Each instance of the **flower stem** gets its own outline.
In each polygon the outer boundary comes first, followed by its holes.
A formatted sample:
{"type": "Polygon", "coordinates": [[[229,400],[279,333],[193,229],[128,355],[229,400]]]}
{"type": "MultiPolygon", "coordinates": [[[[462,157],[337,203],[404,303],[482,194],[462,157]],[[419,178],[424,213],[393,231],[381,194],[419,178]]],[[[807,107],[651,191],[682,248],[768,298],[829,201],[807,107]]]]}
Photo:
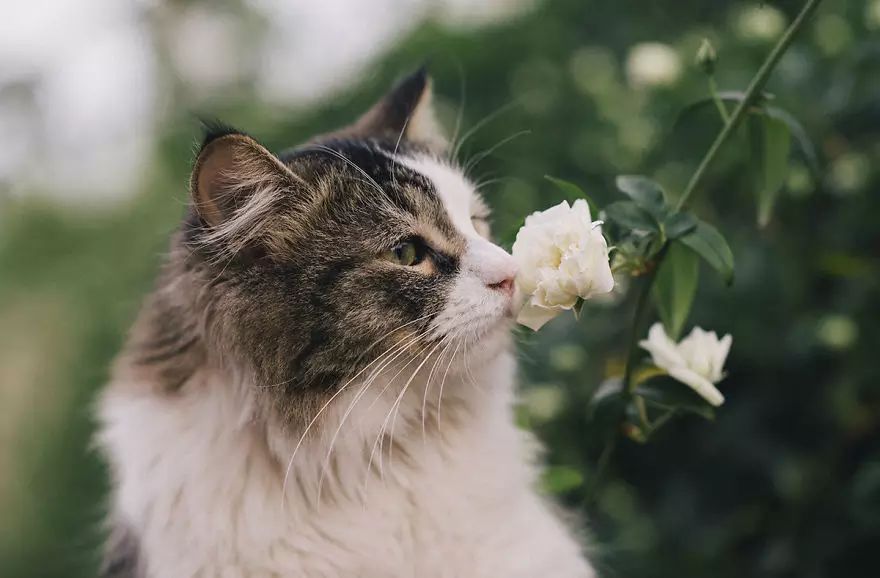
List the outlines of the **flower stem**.
{"type": "Polygon", "coordinates": [[[725,125],[730,122],[730,117],[724,102],[721,100],[714,76],[710,76],[708,80],[711,96],[722,120],[725,125]]]}
{"type": "MultiPolygon", "coordinates": [[[[738,104],[729,118],[725,118],[725,124],[703,158],[677,203],[676,210],[681,210],[690,198],[705,175],[709,166],[741,120],[761,90],[781,58],[807,20],[817,8],[822,0],[808,0],[801,11],[774,47],[752,79],[744,97],[738,104]]],[[[634,386],[631,382],[634,369],[638,359],[638,342],[645,316],[647,312],[650,293],[658,270],[666,253],[669,243],[668,239],[655,259],[655,266],[644,280],[637,299],[623,380],[623,395],[629,400],[633,395],[634,386]]],[[[595,498],[600,481],[606,470],[616,447],[618,434],[616,431],[603,449],[597,468],[595,479],[587,499],[588,504],[595,498]]],[[[660,418],[653,424],[652,429],[656,430],[675,414],[670,412],[660,418]]],[[[720,104],[725,116],[727,112],[717,95],[713,81],[712,86],[713,98],[720,104]]],[[[626,417],[621,415],[621,421],[626,417]]]]}
{"type": "Polygon", "coordinates": [[[822,0],[808,0],[803,8],[767,57],[753,78],[743,98],[738,104],[702,160],[675,206],[679,211],[687,202],[705,175],[708,168],[724,144],[729,138],[765,84],[777,64],[799,31],[818,6],[822,0]]]}

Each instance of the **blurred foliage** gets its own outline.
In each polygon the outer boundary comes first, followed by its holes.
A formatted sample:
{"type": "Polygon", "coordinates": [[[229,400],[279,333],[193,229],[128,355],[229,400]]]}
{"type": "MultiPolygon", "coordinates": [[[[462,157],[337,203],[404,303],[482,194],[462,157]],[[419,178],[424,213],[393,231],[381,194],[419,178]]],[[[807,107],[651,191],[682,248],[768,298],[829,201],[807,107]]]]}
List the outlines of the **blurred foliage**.
{"type": "MultiPolygon", "coordinates": [[[[647,446],[621,440],[596,499],[587,501],[606,431],[587,415],[589,399],[609,375],[620,375],[627,336],[619,321],[631,303],[618,299],[586,305],[579,320],[559,318],[537,334],[521,333],[523,401],[518,418],[549,446],[546,487],[575,509],[583,510],[594,534],[596,563],[605,576],[667,577],[875,577],[875,550],[880,538],[880,242],[880,4],[875,0],[827,0],[781,63],[766,89],[802,123],[818,150],[818,166],[793,146],[794,166],[778,194],[774,219],[756,234],[754,201],[756,176],[746,171],[747,141],[727,146],[695,199],[694,210],[725,231],[737,259],[737,277],[731,288],[709,274],[697,293],[690,321],[735,336],[726,379],[720,385],[728,400],[711,424],[695,417],[674,421],[647,446]]],[[[350,120],[401,74],[430,56],[443,118],[451,128],[462,105],[462,159],[484,158],[471,169],[494,209],[496,233],[508,247],[525,214],[563,199],[563,192],[542,178],[547,173],[581,184],[601,206],[618,199],[613,176],[623,173],[649,174],[670,190],[681,190],[720,126],[713,106],[676,123],[678,111],[708,95],[694,56],[705,36],[716,49],[715,77],[721,90],[741,90],[801,2],[553,0],[514,21],[477,31],[450,31],[428,23],[390,52],[362,85],[311,113],[295,115],[255,102],[244,88],[199,104],[200,112],[245,128],[277,150],[350,120]],[[524,130],[530,131],[494,149],[503,140],[524,130]]],[[[92,576],[107,474],[89,446],[92,400],[151,280],[186,199],[185,185],[198,128],[180,80],[168,77],[168,90],[177,105],[159,128],[161,139],[142,191],[130,204],[101,212],[63,210],[33,199],[6,199],[0,207],[0,517],[0,577],[92,576]]]]}

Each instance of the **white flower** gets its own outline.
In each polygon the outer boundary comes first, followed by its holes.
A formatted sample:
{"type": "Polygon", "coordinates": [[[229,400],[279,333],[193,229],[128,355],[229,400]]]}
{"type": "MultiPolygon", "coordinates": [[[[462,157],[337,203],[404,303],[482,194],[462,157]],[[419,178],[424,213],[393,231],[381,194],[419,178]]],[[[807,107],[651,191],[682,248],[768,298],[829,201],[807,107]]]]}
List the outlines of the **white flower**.
{"type": "Polygon", "coordinates": [[[732,343],[732,336],[726,335],[720,340],[715,332],[707,332],[696,326],[689,335],[677,344],[667,335],[661,323],[656,323],[650,328],[647,340],[640,341],[639,345],[650,353],[654,363],[657,367],[666,371],[670,376],[694,389],[699,395],[715,407],[724,403],[724,397],[715,386],[723,377],[723,367],[732,343]]]}
{"type": "Polygon", "coordinates": [[[626,63],[626,71],[630,84],[635,87],[649,87],[669,86],[675,84],[681,76],[682,70],[681,60],[675,50],[666,44],[654,42],[636,44],[629,52],[626,63]]]}
{"type": "Polygon", "coordinates": [[[580,298],[588,299],[595,295],[607,293],[613,289],[614,283],[609,264],[607,243],[601,232],[601,222],[592,222],[588,203],[581,198],[570,205],[565,201],[542,212],[536,212],[526,218],[525,224],[519,231],[511,252],[518,265],[517,290],[526,300],[517,318],[518,322],[535,330],[564,310],[571,309],[580,298]]]}

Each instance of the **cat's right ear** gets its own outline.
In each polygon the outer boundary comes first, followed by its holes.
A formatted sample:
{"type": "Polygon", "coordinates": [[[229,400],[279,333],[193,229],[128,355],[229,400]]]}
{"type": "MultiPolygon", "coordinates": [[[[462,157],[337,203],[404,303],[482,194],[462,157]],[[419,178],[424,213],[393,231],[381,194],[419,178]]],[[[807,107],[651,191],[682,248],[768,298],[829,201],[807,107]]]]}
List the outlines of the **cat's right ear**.
{"type": "Polygon", "coordinates": [[[273,205],[300,184],[297,176],[268,150],[249,136],[226,127],[209,129],[204,140],[191,176],[190,187],[193,205],[198,214],[208,226],[228,228],[233,225],[237,227],[256,224],[241,222],[258,220],[264,218],[273,205]]]}

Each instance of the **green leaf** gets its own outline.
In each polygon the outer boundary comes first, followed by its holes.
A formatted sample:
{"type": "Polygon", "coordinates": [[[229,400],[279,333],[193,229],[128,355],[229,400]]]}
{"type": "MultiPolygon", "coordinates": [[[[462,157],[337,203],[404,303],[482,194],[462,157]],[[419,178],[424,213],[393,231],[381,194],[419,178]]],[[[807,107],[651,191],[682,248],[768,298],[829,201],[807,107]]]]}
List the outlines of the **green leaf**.
{"type": "Polygon", "coordinates": [[[697,227],[689,234],[682,236],[679,240],[699,255],[720,274],[727,284],[732,283],[734,274],[734,258],[727,242],[718,230],[704,221],[698,221],[697,227]]]}
{"type": "Polygon", "coordinates": [[[695,414],[709,420],[714,419],[714,408],[689,387],[667,376],[653,378],[637,387],[634,393],[643,398],[649,406],[663,410],[669,410],[673,409],[695,414]]]}
{"type": "Polygon", "coordinates": [[[653,290],[653,294],[659,315],[670,337],[677,341],[687,319],[696,293],[699,270],[698,265],[698,257],[693,251],[678,243],[672,243],[667,251],[658,271],[653,290]]]}
{"type": "Polygon", "coordinates": [[[685,212],[671,214],[663,223],[666,236],[670,239],[676,239],[691,232],[697,228],[697,219],[691,213],[685,212]]]}
{"type": "Polygon", "coordinates": [[[814,175],[819,174],[819,167],[818,156],[814,144],[808,136],[807,132],[797,119],[785,110],[777,107],[768,106],[763,109],[764,114],[782,122],[787,126],[792,136],[796,141],[810,168],[814,175]]]}
{"type": "Polygon", "coordinates": [[[644,176],[638,175],[621,175],[616,178],[616,184],[617,188],[632,198],[637,205],[651,213],[655,218],[660,219],[664,218],[668,211],[663,190],[659,184],[644,176]]]}
{"type": "Polygon", "coordinates": [[[748,127],[753,168],[755,172],[755,185],[758,207],[758,222],[763,228],[769,221],[779,193],[783,185],[789,169],[789,156],[791,148],[791,134],[786,124],[781,120],[765,115],[751,115],[748,127]]]}
{"type": "Polygon", "coordinates": [[[566,466],[550,466],[544,472],[542,478],[542,485],[544,490],[549,493],[555,495],[566,493],[582,486],[584,481],[583,474],[574,468],[566,466]]]}
{"type": "Polygon", "coordinates": [[[659,232],[659,224],[649,212],[630,201],[619,201],[609,205],[604,208],[605,220],[612,222],[626,229],[659,232]]]}
{"type": "Polygon", "coordinates": [[[544,178],[555,185],[565,194],[567,200],[573,203],[576,199],[585,199],[589,206],[591,214],[594,219],[600,210],[593,200],[577,185],[569,181],[561,179],[548,175],[544,175],[544,178]]]}
{"type": "MultiPolygon", "coordinates": [[[[677,116],[673,124],[673,131],[677,130],[684,121],[696,112],[708,106],[713,106],[715,101],[711,96],[697,101],[684,108],[677,116]]],[[[745,98],[745,91],[719,91],[717,94],[718,99],[724,102],[739,103],[745,98]]],[[[764,102],[773,101],[774,97],[771,93],[761,92],[752,104],[755,106],[761,106],[764,102]]]]}

